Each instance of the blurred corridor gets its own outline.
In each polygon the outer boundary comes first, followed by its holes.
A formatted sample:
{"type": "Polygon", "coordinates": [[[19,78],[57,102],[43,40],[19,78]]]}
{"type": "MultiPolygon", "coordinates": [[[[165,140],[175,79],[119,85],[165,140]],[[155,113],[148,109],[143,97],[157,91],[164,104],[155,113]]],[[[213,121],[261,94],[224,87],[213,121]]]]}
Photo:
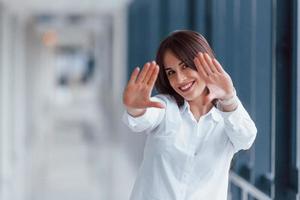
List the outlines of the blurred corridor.
{"type": "Polygon", "coordinates": [[[299,2],[295,0],[285,2],[277,0],[237,0],[228,2],[224,0],[165,0],[110,0],[78,1],[64,0],[56,2],[45,0],[0,0],[0,200],[128,200],[143,154],[145,135],[131,133],[120,120],[124,109],[122,105],[122,91],[132,69],[154,59],[156,49],[161,39],[170,32],[179,29],[192,29],[204,34],[212,45],[217,55],[233,77],[238,93],[257,124],[258,136],[253,148],[236,156],[232,164],[232,168],[229,200],[270,200],[299,200],[300,184],[300,144],[299,61],[299,2]]]}
{"type": "Polygon", "coordinates": [[[77,200],[115,199],[121,199],[129,195],[134,179],[136,165],[129,156],[133,154],[126,152],[126,143],[122,138],[126,138],[126,132],[122,135],[117,133],[122,128],[119,122],[115,123],[122,111],[121,102],[121,94],[126,75],[126,8],[128,1],[95,1],[85,2],[63,1],[53,4],[48,1],[7,1],[0,2],[0,37],[1,123],[1,150],[0,199],[5,200],[60,200],[72,199],[77,200]]]}

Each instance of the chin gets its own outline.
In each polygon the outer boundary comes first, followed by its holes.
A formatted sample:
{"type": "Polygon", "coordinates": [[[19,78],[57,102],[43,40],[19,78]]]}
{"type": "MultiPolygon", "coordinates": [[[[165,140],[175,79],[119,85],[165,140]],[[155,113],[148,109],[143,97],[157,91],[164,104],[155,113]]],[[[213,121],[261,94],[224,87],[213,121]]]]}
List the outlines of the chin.
{"type": "Polygon", "coordinates": [[[187,101],[193,101],[199,98],[199,95],[186,95],[184,96],[180,95],[187,101]]]}
{"type": "Polygon", "coordinates": [[[195,101],[200,99],[202,95],[205,90],[203,88],[202,92],[194,92],[193,94],[185,95],[180,95],[187,101],[195,101]]]}

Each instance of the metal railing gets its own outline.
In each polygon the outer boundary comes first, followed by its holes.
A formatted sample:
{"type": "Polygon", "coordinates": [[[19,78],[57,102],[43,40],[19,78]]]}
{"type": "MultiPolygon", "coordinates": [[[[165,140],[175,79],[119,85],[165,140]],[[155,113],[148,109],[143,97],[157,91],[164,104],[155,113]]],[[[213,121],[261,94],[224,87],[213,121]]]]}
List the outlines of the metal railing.
{"type": "MultiPolygon", "coordinates": [[[[248,197],[249,195],[257,200],[272,200],[272,198],[268,196],[264,193],[258,189],[253,185],[235,173],[231,171],[229,177],[229,179],[230,183],[238,187],[241,191],[241,200],[248,200],[248,197]]],[[[234,200],[229,197],[228,199],[229,200],[234,200]]]]}

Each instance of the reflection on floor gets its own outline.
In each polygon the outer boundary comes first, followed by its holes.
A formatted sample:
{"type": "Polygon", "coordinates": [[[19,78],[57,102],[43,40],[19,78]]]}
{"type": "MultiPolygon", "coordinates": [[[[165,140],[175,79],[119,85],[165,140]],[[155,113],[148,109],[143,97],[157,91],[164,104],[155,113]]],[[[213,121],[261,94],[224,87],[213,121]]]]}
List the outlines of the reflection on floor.
{"type": "MultiPolygon", "coordinates": [[[[32,185],[31,199],[36,200],[106,200],[116,199],[116,194],[113,193],[112,186],[116,183],[112,181],[117,171],[112,167],[121,152],[112,141],[112,135],[108,119],[104,112],[96,106],[96,101],[88,102],[72,104],[62,108],[58,106],[45,116],[50,120],[46,123],[46,128],[41,128],[43,131],[35,141],[34,157],[33,161],[32,172],[33,176],[32,185]]],[[[124,189],[129,192],[127,188],[124,189]]]]}

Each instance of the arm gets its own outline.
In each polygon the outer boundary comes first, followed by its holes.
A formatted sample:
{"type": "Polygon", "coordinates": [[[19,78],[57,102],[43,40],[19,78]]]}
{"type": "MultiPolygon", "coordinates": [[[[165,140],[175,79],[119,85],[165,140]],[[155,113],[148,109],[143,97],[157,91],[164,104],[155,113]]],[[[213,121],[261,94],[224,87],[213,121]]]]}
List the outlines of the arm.
{"type": "Polygon", "coordinates": [[[218,99],[217,107],[220,113],[224,120],[225,126],[225,131],[233,145],[235,153],[236,152],[242,149],[248,149],[252,144],[256,136],[257,130],[254,123],[236,95],[235,89],[234,89],[232,81],[228,73],[224,70],[219,62],[215,58],[211,58],[208,54],[199,53],[194,60],[195,64],[200,75],[206,83],[206,85],[210,92],[206,97],[206,102],[210,102],[215,99],[218,99]]]}
{"type": "MultiPolygon", "coordinates": [[[[123,117],[123,122],[134,132],[149,131],[153,129],[158,126],[163,119],[165,115],[165,109],[155,108],[147,108],[142,114],[137,116],[133,116],[127,111],[124,112],[123,117]]],[[[162,99],[158,96],[156,97],[152,97],[151,100],[165,104],[162,99]]]]}
{"type": "Polygon", "coordinates": [[[133,72],[127,85],[124,91],[123,98],[123,103],[126,109],[126,111],[123,116],[123,120],[128,127],[137,132],[145,130],[155,126],[161,121],[164,115],[164,109],[165,105],[163,101],[158,98],[150,98],[151,92],[158,75],[159,69],[158,65],[153,61],[153,62],[145,64],[141,72],[139,74],[139,68],[136,68],[133,72]]]}
{"type": "Polygon", "coordinates": [[[238,98],[236,96],[236,109],[230,112],[222,111],[222,109],[219,109],[219,113],[220,113],[224,120],[225,126],[225,131],[231,142],[234,148],[234,152],[238,152],[238,151],[243,149],[245,150],[250,148],[254,141],[256,137],[257,131],[257,129],[254,123],[238,98]]]}

